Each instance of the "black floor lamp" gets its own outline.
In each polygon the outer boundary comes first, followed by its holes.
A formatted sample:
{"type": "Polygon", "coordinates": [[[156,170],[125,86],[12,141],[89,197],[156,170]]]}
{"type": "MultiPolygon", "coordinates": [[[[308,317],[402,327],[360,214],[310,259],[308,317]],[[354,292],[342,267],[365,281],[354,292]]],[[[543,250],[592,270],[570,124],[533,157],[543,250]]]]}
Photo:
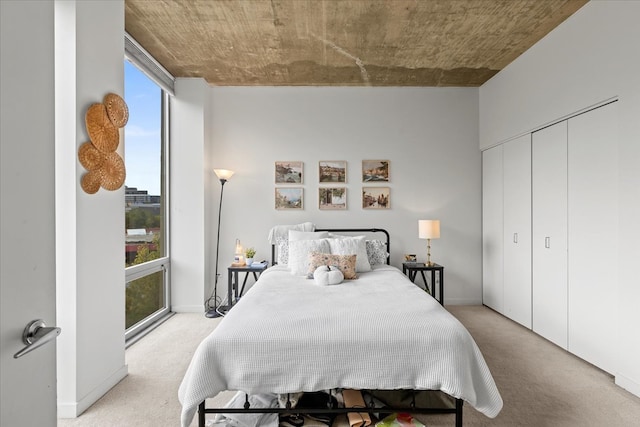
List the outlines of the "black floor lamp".
{"type": "Polygon", "coordinates": [[[226,169],[213,169],[219,179],[221,184],[221,190],[218,214],[217,239],[216,247],[215,270],[213,295],[206,301],[206,310],[205,317],[212,318],[220,317],[222,314],[218,312],[218,299],[217,295],[218,269],[219,250],[220,234],[220,226],[222,202],[223,196],[224,186],[228,179],[230,179],[234,172],[226,169]],[[213,307],[211,304],[213,298],[213,307]]]}

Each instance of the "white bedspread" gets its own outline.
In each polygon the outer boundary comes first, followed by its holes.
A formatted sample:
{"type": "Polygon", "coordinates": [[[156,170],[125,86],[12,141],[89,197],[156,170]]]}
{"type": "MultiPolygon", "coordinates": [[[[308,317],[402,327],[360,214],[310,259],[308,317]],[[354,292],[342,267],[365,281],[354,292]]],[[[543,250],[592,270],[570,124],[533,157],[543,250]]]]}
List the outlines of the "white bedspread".
{"type": "Polygon", "coordinates": [[[359,275],[359,279],[332,286],[318,286],[311,280],[291,275],[286,267],[274,266],[265,271],[257,282],[199,346],[196,351],[179,389],[179,399],[182,405],[182,426],[189,426],[200,402],[225,390],[238,390],[250,393],[287,393],[338,388],[367,389],[420,389],[441,390],[454,397],[462,399],[479,411],[494,418],[502,409],[502,400],[489,370],[476,344],[466,329],[448,312],[420,288],[413,284],[395,267],[383,266],[359,275]]]}

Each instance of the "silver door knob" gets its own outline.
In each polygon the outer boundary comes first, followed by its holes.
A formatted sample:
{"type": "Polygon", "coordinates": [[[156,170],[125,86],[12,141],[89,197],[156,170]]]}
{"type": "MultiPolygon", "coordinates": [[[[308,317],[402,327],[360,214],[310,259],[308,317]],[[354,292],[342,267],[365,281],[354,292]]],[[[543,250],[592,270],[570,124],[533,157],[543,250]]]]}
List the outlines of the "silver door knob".
{"type": "Polygon", "coordinates": [[[36,349],[57,337],[61,332],[61,328],[57,327],[47,327],[44,321],[40,319],[31,322],[26,326],[23,332],[23,341],[26,346],[14,355],[16,359],[36,349]]]}

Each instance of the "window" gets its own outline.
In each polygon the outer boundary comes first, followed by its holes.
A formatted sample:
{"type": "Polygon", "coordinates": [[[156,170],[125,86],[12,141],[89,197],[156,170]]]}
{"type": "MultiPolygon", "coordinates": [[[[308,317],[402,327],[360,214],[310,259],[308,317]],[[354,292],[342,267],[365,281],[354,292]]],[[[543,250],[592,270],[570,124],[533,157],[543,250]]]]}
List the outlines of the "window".
{"type": "Polygon", "coordinates": [[[127,173],[125,184],[125,230],[126,314],[126,327],[125,336],[127,341],[170,312],[168,235],[167,194],[168,94],[144,73],[133,64],[125,59],[125,86],[124,97],[129,109],[129,120],[124,129],[124,156],[127,173]]]}

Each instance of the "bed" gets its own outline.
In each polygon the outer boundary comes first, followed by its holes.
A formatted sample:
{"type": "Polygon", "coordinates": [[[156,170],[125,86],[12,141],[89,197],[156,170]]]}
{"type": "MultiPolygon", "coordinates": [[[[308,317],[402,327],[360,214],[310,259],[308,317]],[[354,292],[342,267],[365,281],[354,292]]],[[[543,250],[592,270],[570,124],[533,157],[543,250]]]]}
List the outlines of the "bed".
{"type": "MultiPolygon", "coordinates": [[[[489,417],[495,417],[502,408],[502,400],[482,355],[468,331],[433,298],[410,281],[400,270],[387,264],[377,264],[370,271],[358,273],[358,278],[333,286],[319,286],[306,277],[293,275],[289,266],[275,265],[269,267],[212,332],[197,348],[179,389],[179,398],[183,408],[181,419],[183,426],[188,426],[198,410],[200,426],[204,426],[205,413],[229,413],[229,408],[204,408],[204,400],[226,390],[239,390],[250,396],[269,393],[287,396],[292,393],[339,389],[374,390],[440,390],[455,399],[454,408],[423,408],[412,405],[408,412],[425,413],[456,413],[456,425],[462,425],[462,401],[466,402],[489,417]]],[[[247,412],[285,412],[286,408],[259,409],[244,405],[247,412]]],[[[330,408],[337,412],[349,411],[349,408],[330,408]]]]}

